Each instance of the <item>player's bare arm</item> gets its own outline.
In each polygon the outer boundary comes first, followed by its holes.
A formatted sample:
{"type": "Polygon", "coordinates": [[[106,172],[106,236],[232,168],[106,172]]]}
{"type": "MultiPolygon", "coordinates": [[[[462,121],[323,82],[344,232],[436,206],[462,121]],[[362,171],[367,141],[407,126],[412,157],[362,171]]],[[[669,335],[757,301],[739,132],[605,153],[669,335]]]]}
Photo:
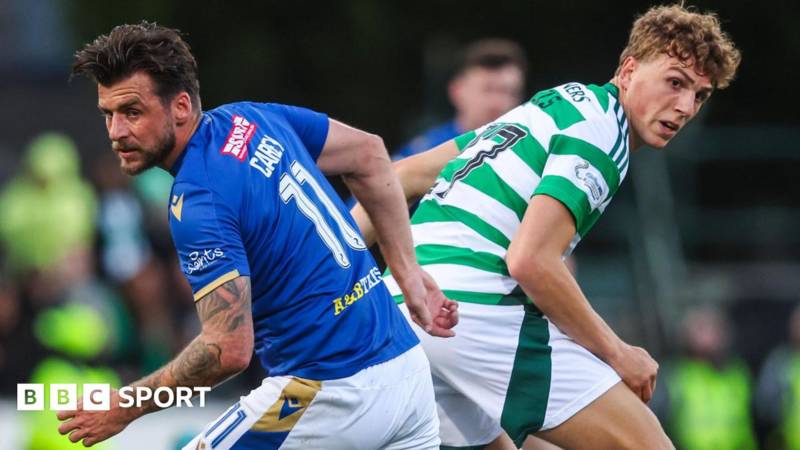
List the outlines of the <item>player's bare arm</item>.
{"type": "MultiPolygon", "coordinates": [[[[438,175],[447,163],[460,153],[454,141],[450,140],[427,151],[396,162],[393,166],[402,187],[407,204],[411,205],[422,197],[433,185],[438,175]]],[[[361,205],[357,204],[351,212],[367,242],[371,246],[376,242],[375,230],[369,216],[361,205]]]]}
{"type": "MultiPolygon", "coordinates": [[[[162,386],[174,387],[179,386],[214,386],[237,374],[248,367],[253,350],[253,327],[252,323],[250,281],[248,277],[238,277],[223,284],[198,301],[196,306],[203,331],[170,363],[163,368],[147,377],[132,384],[134,387],[143,386],[155,389],[162,386]]],[[[150,401],[143,406],[143,414],[158,410],[154,402],[150,401]]]]}
{"type": "Polygon", "coordinates": [[[557,200],[547,195],[537,195],[531,200],[521,224],[508,249],[507,262],[511,276],[519,282],[526,294],[549,319],[574,340],[608,363],[620,376],[629,388],[645,402],[652,397],[658,365],[643,349],[631,346],[622,341],[593,309],[561,258],[576,232],[573,218],[567,208],[557,200]]]}
{"type": "Polygon", "coordinates": [[[445,337],[454,335],[451,329],[457,322],[457,304],[446,299],[434,282],[417,264],[413,247],[407,207],[401,184],[394,172],[386,149],[380,137],[348,126],[331,119],[327,138],[317,162],[321,170],[327,175],[341,175],[371,220],[384,257],[405,296],[407,304],[415,321],[430,334],[445,337]]]}
{"type": "MultiPolygon", "coordinates": [[[[153,391],[160,387],[174,388],[179,386],[194,387],[209,387],[219,384],[247,368],[253,351],[253,327],[252,323],[250,281],[248,277],[238,277],[221,285],[197,302],[196,306],[203,330],[177,357],[160,369],[144,378],[131,384],[132,387],[146,387],[153,391]]],[[[58,412],[59,420],[71,419],[59,426],[59,433],[68,434],[73,443],[83,439],[84,445],[89,446],[107,439],[123,430],[130,422],[145,414],[161,409],[154,400],[144,401],[140,408],[120,408],[118,393],[114,391],[111,398],[112,408],[108,411],[85,411],[78,404],[78,410],[58,412]]]]}

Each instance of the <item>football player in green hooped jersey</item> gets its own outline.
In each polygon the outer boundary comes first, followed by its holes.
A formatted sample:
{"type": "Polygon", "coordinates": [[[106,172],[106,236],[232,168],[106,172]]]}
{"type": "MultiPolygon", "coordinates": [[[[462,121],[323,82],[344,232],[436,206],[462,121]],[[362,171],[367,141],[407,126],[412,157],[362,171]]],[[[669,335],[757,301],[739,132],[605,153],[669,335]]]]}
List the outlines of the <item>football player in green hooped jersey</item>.
{"type": "MultiPolygon", "coordinates": [[[[658,365],[644,349],[624,343],[592,308],[563,261],[609,204],[629,169],[629,152],[643,146],[662,148],[695,116],[714,90],[728,87],[742,57],[713,13],[699,13],[678,5],[653,7],[636,20],[611,82],[598,85],[569,83],[537,93],[532,99],[491,123],[419,155],[395,163],[409,201],[423,197],[411,223],[418,261],[449,297],[459,302],[460,320],[453,340],[435,339],[416,329],[430,360],[440,418],[443,448],[516,448],[531,434],[564,448],[599,449],[658,449],[674,447],[646,405],[655,388],[658,365]]],[[[353,212],[368,240],[373,233],[366,215],[357,207],[353,212]]],[[[385,280],[398,301],[401,294],[389,274],[385,280]]]]}

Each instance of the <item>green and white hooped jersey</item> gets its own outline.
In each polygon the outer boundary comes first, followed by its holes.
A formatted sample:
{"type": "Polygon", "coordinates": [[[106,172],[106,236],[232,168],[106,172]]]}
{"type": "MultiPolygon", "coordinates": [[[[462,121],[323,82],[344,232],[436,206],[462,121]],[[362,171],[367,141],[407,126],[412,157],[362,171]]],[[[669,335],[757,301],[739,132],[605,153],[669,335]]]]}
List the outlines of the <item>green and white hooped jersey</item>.
{"type": "MultiPolygon", "coordinates": [[[[515,280],[509,274],[505,259],[507,250],[533,196],[543,194],[556,198],[568,208],[575,220],[577,232],[564,256],[569,254],[597,220],[610,202],[625,176],[629,165],[628,123],[618,99],[618,89],[610,83],[600,86],[572,82],[539,92],[528,102],[512,110],[495,121],[455,139],[461,154],[446,165],[428,194],[424,196],[411,222],[418,262],[431,274],[448,297],[460,301],[488,304],[517,304],[529,302],[515,280]]],[[[402,301],[401,291],[388,273],[386,283],[395,299],[402,301]]]]}

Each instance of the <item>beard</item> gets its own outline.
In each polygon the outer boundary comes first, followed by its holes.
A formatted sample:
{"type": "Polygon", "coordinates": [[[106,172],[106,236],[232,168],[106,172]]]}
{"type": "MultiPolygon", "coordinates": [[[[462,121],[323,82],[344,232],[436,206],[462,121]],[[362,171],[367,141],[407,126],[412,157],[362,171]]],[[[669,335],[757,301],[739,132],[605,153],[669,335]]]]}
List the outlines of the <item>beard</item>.
{"type": "Polygon", "coordinates": [[[137,175],[151,168],[163,163],[175,146],[176,139],[173,125],[171,120],[165,124],[165,126],[152,147],[146,148],[134,145],[128,145],[118,142],[112,142],[112,150],[119,151],[133,152],[138,157],[134,160],[127,160],[120,155],[120,168],[122,172],[130,176],[137,175]]]}

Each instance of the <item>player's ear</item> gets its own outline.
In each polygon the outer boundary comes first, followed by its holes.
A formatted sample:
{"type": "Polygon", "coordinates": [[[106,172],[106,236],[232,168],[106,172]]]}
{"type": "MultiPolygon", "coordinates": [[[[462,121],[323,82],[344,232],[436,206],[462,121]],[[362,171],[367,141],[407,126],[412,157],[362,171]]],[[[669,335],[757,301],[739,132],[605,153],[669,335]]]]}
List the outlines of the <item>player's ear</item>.
{"type": "Polygon", "coordinates": [[[633,56],[629,56],[623,61],[618,78],[620,85],[619,87],[624,90],[628,89],[631,81],[632,75],[635,71],[638,66],[638,61],[633,56]]]}
{"type": "Polygon", "coordinates": [[[193,116],[193,110],[191,98],[187,92],[181,92],[175,96],[171,103],[172,115],[175,121],[176,125],[181,125],[187,122],[193,116]]]}

